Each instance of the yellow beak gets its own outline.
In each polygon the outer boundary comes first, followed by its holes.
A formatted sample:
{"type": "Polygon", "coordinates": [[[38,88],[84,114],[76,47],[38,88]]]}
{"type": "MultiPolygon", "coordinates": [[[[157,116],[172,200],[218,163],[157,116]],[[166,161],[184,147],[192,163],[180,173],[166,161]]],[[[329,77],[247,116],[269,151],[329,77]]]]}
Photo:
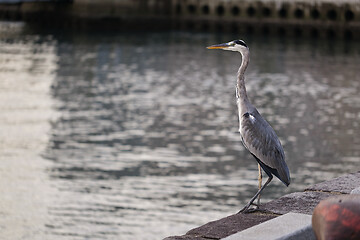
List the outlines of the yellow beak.
{"type": "Polygon", "coordinates": [[[213,46],[208,46],[207,49],[223,49],[231,46],[231,44],[229,43],[221,43],[223,44],[211,45],[213,46]]]}

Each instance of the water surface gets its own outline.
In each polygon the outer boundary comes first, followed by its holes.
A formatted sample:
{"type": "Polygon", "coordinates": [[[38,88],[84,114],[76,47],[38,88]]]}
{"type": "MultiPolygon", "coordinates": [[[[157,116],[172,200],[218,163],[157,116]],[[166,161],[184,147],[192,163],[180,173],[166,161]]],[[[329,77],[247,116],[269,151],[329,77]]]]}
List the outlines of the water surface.
{"type": "Polygon", "coordinates": [[[35,31],[22,23],[0,23],[0,58],[0,123],[1,127],[0,158],[0,235],[6,239],[161,239],[167,236],[183,234],[190,229],[238,211],[257,190],[257,164],[240,143],[234,88],[236,72],[240,63],[240,55],[232,52],[206,50],[206,46],[239,38],[244,39],[251,48],[251,61],[246,77],[249,98],[275,129],[283,144],[293,181],[287,189],[277,178],[263,193],[264,202],[291,192],[303,190],[306,186],[348,173],[360,170],[360,81],[359,77],[360,43],[336,40],[302,39],[181,32],[113,33],[88,32],[82,33],[35,31]]]}

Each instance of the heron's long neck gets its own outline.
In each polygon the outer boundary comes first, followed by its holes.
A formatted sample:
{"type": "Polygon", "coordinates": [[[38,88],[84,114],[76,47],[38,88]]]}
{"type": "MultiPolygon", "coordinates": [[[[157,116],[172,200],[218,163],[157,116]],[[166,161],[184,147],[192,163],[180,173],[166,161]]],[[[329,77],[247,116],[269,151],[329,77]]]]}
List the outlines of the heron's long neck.
{"type": "Polygon", "coordinates": [[[238,71],[237,78],[236,91],[236,95],[237,99],[241,101],[243,103],[247,103],[248,101],[245,84],[245,72],[249,62],[249,52],[243,52],[245,53],[241,53],[242,57],[242,60],[241,65],[238,71]]]}

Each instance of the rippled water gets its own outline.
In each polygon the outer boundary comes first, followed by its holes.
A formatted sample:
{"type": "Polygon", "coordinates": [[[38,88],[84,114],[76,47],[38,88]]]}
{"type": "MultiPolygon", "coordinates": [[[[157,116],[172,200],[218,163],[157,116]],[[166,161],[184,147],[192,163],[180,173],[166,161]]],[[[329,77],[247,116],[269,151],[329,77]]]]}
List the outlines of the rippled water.
{"type": "Polygon", "coordinates": [[[189,229],[238,211],[255,192],[257,184],[257,166],[251,156],[242,147],[237,130],[238,126],[234,92],[235,77],[240,61],[239,54],[221,51],[208,51],[205,46],[238,38],[245,38],[251,50],[251,60],[247,75],[248,95],[260,112],[273,126],[283,143],[292,179],[291,185],[287,188],[276,180],[264,191],[263,202],[291,192],[300,191],[308,185],[360,170],[360,79],[359,75],[360,43],[331,40],[284,39],[275,37],[245,36],[180,32],[146,33],[69,33],[33,30],[21,23],[0,23],[0,124],[1,128],[0,153],[0,234],[2,239],[161,239],[167,236],[183,234],[189,229]]]}

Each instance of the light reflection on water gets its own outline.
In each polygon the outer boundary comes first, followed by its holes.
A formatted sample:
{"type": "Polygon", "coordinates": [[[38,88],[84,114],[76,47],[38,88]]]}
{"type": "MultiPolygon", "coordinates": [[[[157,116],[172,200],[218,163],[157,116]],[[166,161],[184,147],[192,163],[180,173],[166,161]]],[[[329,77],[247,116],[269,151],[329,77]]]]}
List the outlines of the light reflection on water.
{"type": "MultiPolygon", "coordinates": [[[[223,35],[179,33],[59,34],[29,32],[24,26],[15,25],[16,32],[2,27],[5,37],[1,40],[2,66],[0,74],[15,83],[11,86],[15,88],[36,74],[44,79],[43,99],[33,104],[40,106],[46,105],[40,113],[37,108],[18,103],[18,108],[44,118],[43,142],[40,151],[28,146],[27,152],[31,152],[38,167],[31,178],[36,180],[40,172],[43,179],[37,191],[44,193],[46,188],[46,200],[41,209],[43,216],[41,228],[22,226],[16,228],[25,236],[30,236],[30,231],[54,239],[159,239],[171,235],[182,234],[192,228],[235,212],[255,193],[257,184],[257,165],[240,144],[234,93],[235,76],[241,56],[230,52],[206,50],[205,46],[238,38],[232,35],[223,35]],[[25,58],[29,67],[21,68],[13,61],[25,58]]],[[[268,201],[289,192],[300,191],[308,185],[359,170],[360,150],[359,123],[360,113],[359,44],[352,42],[330,41],[326,42],[271,38],[250,37],[247,42],[251,50],[251,61],[247,76],[248,95],[254,104],[273,126],[283,142],[292,179],[291,184],[287,189],[276,179],[263,194],[263,200],[268,201]]],[[[13,113],[14,109],[2,105],[2,112],[13,113]]],[[[13,219],[12,214],[0,209],[6,219],[13,219]]],[[[8,171],[16,167],[5,165],[0,171],[8,171]]],[[[38,208],[34,207],[27,217],[31,218],[38,208]]],[[[2,127],[9,127],[9,121],[1,121],[2,127]]],[[[25,148],[15,141],[16,149],[25,148]]],[[[14,158],[18,160],[23,156],[19,153],[14,158]]],[[[7,146],[3,145],[0,151],[4,152],[7,146]]],[[[16,117],[23,119],[25,112],[16,117]]],[[[6,226],[0,222],[0,230],[6,226]]],[[[22,124],[23,129],[32,127],[22,124]]],[[[9,90],[1,87],[2,93],[9,90]]]]}

